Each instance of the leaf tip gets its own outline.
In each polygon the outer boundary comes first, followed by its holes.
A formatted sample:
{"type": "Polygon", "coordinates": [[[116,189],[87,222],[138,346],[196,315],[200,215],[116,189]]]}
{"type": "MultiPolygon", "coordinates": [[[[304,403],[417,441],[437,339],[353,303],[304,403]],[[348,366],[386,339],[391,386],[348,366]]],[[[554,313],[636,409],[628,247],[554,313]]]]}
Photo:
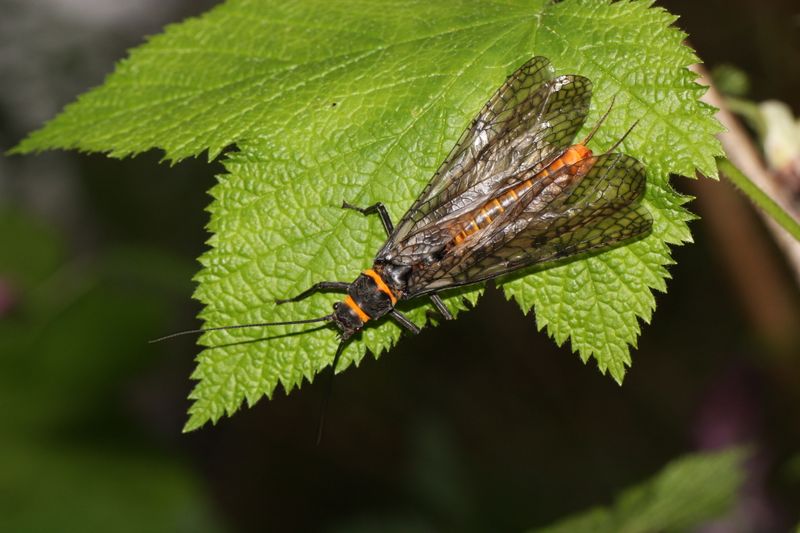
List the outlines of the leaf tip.
{"type": "Polygon", "coordinates": [[[205,414],[190,411],[190,415],[188,419],[182,428],[181,433],[186,434],[193,432],[203,426],[209,421],[209,417],[205,414]]]}

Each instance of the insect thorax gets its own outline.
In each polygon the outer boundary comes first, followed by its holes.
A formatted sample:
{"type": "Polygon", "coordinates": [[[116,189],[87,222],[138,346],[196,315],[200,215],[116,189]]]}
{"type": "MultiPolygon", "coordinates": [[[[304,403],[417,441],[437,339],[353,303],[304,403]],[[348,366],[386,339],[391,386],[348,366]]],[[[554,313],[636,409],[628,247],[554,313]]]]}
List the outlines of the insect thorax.
{"type": "Polygon", "coordinates": [[[413,268],[409,265],[400,264],[380,260],[375,262],[373,269],[381,278],[393,294],[398,300],[403,298],[407,291],[407,284],[413,268]]]}
{"type": "Polygon", "coordinates": [[[360,274],[351,284],[348,290],[348,295],[369,318],[373,320],[381,317],[391,311],[393,307],[393,299],[394,295],[389,287],[385,282],[381,284],[382,278],[377,272],[372,271],[372,276],[365,273],[360,274]]]}

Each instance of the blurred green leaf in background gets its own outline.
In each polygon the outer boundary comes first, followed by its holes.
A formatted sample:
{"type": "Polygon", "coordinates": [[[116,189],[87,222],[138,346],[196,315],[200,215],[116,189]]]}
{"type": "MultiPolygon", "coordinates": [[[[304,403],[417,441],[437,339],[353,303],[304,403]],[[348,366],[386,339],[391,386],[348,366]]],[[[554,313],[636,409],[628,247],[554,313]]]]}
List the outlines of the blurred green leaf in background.
{"type": "Polygon", "coordinates": [[[583,513],[562,520],[548,527],[532,530],[531,533],[620,533],[677,532],[690,530],[713,519],[721,517],[731,509],[745,478],[743,464],[746,454],[743,449],[731,449],[726,451],[699,453],[685,456],[675,460],[666,466],[650,480],[626,490],[619,495],[612,506],[593,508],[583,513]]]}
{"type": "Polygon", "coordinates": [[[9,300],[0,318],[0,401],[4,414],[0,434],[0,530],[17,532],[58,531],[157,531],[212,532],[221,530],[196,475],[170,455],[146,443],[125,425],[128,399],[119,395],[153,356],[141,339],[154,329],[168,324],[169,307],[160,302],[165,288],[185,285],[190,266],[170,255],[139,249],[119,249],[88,263],[68,261],[59,234],[34,218],[15,211],[0,208],[0,242],[15,242],[14,253],[0,257],[0,286],[8,288],[9,300]],[[111,425],[113,438],[97,429],[111,425]]]}

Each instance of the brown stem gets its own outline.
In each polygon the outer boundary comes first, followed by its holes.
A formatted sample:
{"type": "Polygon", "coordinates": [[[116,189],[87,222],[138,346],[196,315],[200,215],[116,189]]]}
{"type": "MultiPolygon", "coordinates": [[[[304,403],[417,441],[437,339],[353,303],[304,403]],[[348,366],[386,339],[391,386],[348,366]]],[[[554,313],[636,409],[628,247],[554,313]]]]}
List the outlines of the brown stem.
{"type": "MultiPolygon", "coordinates": [[[[690,68],[700,75],[700,83],[709,87],[702,100],[718,108],[717,117],[727,130],[718,136],[729,159],[757,185],[787,212],[798,218],[798,213],[794,212],[791,200],[793,193],[781,185],[763,162],[760,152],[736,117],[728,108],[723,98],[712,84],[708,75],[702,65],[697,64],[690,68]]],[[[795,281],[800,285],[800,244],[790,235],[769,218],[761,214],[774,238],[786,256],[795,276],[795,281]]]]}

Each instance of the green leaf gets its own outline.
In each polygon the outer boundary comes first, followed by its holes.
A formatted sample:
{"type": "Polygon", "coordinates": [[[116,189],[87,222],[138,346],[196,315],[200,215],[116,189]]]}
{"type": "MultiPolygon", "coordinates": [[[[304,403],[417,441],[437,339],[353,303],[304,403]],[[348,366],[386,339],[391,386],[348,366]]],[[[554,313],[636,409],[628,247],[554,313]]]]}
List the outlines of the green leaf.
{"type": "Polygon", "coordinates": [[[722,516],[729,510],[744,479],[743,464],[745,453],[742,449],[731,449],[720,452],[691,454],[671,462],[650,480],[624,491],[610,507],[596,507],[547,527],[534,530],[530,533],[579,533],[583,532],[602,533],[635,533],[684,531],[708,521],[722,516]]]}
{"type": "MultiPolygon", "coordinates": [[[[676,18],[648,1],[607,2],[603,0],[478,2],[305,1],[285,2],[231,0],[201,17],[173,26],[132,52],[102,87],[88,93],[17,147],[17,152],[59,147],[103,151],[119,157],[159,147],[171,161],[208,151],[211,158],[233,143],[239,149],[224,157],[226,172],[212,190],[209,251],[202,256],[196,297],[206,305],[201,315],[207,326],[316,317],[329,312],[333,296],[324,294],[278,308],[273,299],[294,295],[319,280],[352,280],[372,259],[385,237],[378,221],[339,209],[342,199],[361,206],[382,200],[395,220],[410,205],[472,117],[509,73],[533,55],[547,55],[560,73],[583,74],[594,81],[595,97],[584,135],[617,96],[613,112],[592,143],[597,152],[609,148],[637,119],[639,123],[620,149],[644,162],[649,173],[646,203],[656,220],[653,235],[629,246],[552,268],[506,283],[503,290],[527,311],[535,307],[538,327],[546,329],[560,345],[568,338],[585,361],[594,356],[600,369],[621,382],[639,331],[638,319],[650,320],[655,304],[651,289],[664,290],[670,258],[668,245],[689,241],[687,202],[668,185],[669,174],[715,173],[714,157],[722,152],[713,135],[720,130],[711,109],[697,100],[703,91],[686,67],[698,60],[682,42],[686,36],[671,25],[676,18]]],[[[303,329],[298,327],[207,333],[200,342],[209,347],[199,357],[189,430],[272,394],[278,383],[290,391],[330,364],[338,340],[329,329],[237,345],[230,344],[303,329]]],[[[377,355],[394,345],[401,332],[390,322],[371,327],[346,347],[339,370],[360,361],[368,348],[377,355]]],[[[479,297],[480,287],[448,295],[447,304],[454,313],[479,297]]],[[[418,324],[426,322],[422,303],[407,311],[418,324]]]]}

